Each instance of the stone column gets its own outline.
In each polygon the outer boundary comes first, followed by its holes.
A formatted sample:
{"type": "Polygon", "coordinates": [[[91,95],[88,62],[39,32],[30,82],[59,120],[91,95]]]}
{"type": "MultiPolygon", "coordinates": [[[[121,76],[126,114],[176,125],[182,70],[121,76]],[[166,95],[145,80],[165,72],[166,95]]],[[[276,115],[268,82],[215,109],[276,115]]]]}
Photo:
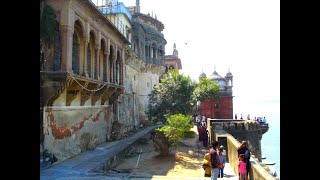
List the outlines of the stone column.
{"type": "Polygon", "coordinates": [[[105,80],[108,81],[109,81],[108,78],[108,61],[109,53],[106,51],[104,51],[103,54],[104,54],[103,61],[103,66],[104,64],[103,69],[101,73],[103,74],[102,77],[102,78],[105,77],[105,80]]]}
{"type": "Polygon", "coordinates": [[[88,61],[87,56],[88,42],[85,37],[84,40],[85,38],[84,43],[84,63],[83,64],[84,68],[83,66],[84,71],[83,72],[83,76],[88,77],[89,77],[87,67],[87,66],[88,61]]]}
{"type": "Polygon", "coordinates": [[[120,84],[123,85],[124,85],[124,79],[125,75],[124,72],[125,74],[124,69],[125,61],[124,63],[125,59],[125,50],[122,50],[121,54],[122,53],[120,64],[120,71],[121,69],[120,73],[121,71],[120,80],[120,84]]]}
{"type": "Polygon", "coordinates": [[[98,47],[96,47],[95,50],[95,68],[94,75],[95,77],[93,78],[100,80],[99,72],[100,72],[99,66],[100,60],[99,52],[100,52],[98,47]]]}
{"type": "Polygon", "coordinates": [[[113,64],[112,68],[113,67],[112,73],[113,71],[113,77],[112,80],[113,78],[113,82],[115,85],[117,81],[116,76],[116,62],[114,59],[112,63],[113,64]]]}
{"type": "Polygon", "coordinates": [[[114,82],[115,84],[119,84],[119,68],[120,70],[119,66],[119,62],[118,51],[118,46],[116,46],[115,51],[114,66],[114,82]]]}
{"type": "Polygon", "coordinates": [[[109,72],[110,76],[110,82],[113,83],[114,83],[113,74],[113,56],[108,55],[112,58],[108,60],[110,62],[110,66],[109,70],[110,68],[110,74],[109,72]]]}
{"type": "Polygon", "coordinates": [[[73,28],[67,25],[62,25],[60,26],[61,44],[61,71],[72,72],[72,64],[71,66],[72,60],[72,50],[73,32],[73,28]]]}

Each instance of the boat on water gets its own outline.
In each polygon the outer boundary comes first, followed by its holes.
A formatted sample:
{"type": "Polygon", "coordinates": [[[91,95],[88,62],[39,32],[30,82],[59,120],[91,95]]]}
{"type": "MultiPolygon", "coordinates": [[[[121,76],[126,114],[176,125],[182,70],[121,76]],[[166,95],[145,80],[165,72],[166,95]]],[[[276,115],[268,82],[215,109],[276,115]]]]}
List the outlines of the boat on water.
{"type": "Polygon", "coordinates": [[[275,162],[271,161],[263,161],[264,164],[269,165],[275,165],[275,162]]]}

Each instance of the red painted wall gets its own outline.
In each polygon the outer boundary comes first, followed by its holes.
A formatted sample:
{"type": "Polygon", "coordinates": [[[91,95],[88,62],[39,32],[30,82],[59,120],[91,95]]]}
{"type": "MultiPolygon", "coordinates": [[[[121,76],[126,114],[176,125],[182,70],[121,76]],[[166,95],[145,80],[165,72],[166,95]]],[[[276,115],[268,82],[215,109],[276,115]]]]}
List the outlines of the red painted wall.
{"type": "Polygon", "coordinates": [[[205,118],[220,119],[233,119],[233,102],[232,98],[234,97],[230,96],[232,97],[220,97],[220,100],[213,100],[215,99],[208,100],[201,102],[200,107],[200,111],[201,115],[207,117],[205,118]]]}

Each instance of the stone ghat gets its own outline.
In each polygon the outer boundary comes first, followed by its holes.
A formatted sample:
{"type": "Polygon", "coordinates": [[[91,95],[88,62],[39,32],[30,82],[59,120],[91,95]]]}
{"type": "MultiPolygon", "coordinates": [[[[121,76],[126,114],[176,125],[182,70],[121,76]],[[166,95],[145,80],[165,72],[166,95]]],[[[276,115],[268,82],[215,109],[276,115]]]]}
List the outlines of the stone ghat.
{"type": "Polygon", "coordinates": [[[223,119],[208,119],[209,123],[210,123],[211,129],[218,130],[259,130],[268,129],[268,124],[260,124],[256,121],[252,120],[241,120],[223,119]]]}

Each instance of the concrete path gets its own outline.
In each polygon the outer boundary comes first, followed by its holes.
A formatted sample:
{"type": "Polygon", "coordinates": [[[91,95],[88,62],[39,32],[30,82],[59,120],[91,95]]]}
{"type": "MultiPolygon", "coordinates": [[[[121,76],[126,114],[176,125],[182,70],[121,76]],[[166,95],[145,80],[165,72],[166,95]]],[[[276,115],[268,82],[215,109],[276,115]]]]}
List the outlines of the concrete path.
{"type": "MultiPolygon", "coordinates": [[[[138,177],[128,173],[117,173],[119,172],[110,173],[110,171],[107,173],[102,172],[97,174],[97,170],[102,168],[105,164],[108,161],[120,152],[151,131],[158,126],[153,126],[145,129],[130,137],[117,141],[105,143],[98,146],[95,150],[82,153],[79,155],[55,165],[46,169],[40,170],[40,179],[43,180],[49,179],[62,180],[130,180],[134,179],[139,180],[152,180],[173,179],[182,180],[180,179],[193,180],[207,180],[211,177],[188,177],[188,174],[184,177],[157,176],[147,177],[138,177]]],[[[229,163],[226,164],[224,171],[224,178],[217,178],[220,179],[238,179],[234,172],[229,163]]],[[[203,161],[204,154],[208,151],[207,148],[203,148],[202,143],[197,140],[195,143],[197,144],[199,151],[199,162],[203,161]]]]}
{"type": "Polygon", "coordinates": [[[100,173],[95,173],[98,171],[109,162],[111,158],[112,158],[129,146],[131,145],[139,139],[147,134],[154,129],[159,126],[151,126],[153,127],[148,127],[140,131],[134,135],[130,137],[122,139],[118,141],[109,142],[102,144],[98,146],[92,151],[84,152],[74,157],[59,163],[51,167],[41,170],[40,171],[40,179],[75,179],[73,178],[80,179],[86,179],[90,178],[94,176],[95,180],[100,173]]]}
{"type": "MultiPolygon", "coordinates": [[[[227,179],[237,180],[239,179],[238,175],[236,175],[230,164],[227,162],[225,163],[224,174],[224,178],[218,178],[219,180],[222,179],[220,180],[227,179]]],[[[203,162],[203,158],[206,153],[208,152],[208,148],[204,148],[202,142],[199,142],[198,138],[197,141],[197,145],[199,150],[200,162],[203,162]]],[[[212,179],[209,177],[207,178],[202,178],[205,179],[212,179]]],[[[196,130],[195,132],[197,132],[196,130]]]]}

